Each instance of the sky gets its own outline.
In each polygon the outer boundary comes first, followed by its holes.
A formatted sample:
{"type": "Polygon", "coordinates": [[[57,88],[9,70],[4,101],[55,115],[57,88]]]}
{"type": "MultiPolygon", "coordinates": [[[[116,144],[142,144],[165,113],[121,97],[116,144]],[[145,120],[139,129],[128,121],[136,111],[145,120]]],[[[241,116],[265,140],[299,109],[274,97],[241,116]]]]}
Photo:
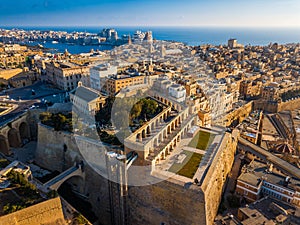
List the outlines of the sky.
{"type": "Polygon", "coordinates": [[[300,0],[138,0],[36,0],[0,0],[0,26],[205,26],[228,27],[300,27],[300,0]]]}

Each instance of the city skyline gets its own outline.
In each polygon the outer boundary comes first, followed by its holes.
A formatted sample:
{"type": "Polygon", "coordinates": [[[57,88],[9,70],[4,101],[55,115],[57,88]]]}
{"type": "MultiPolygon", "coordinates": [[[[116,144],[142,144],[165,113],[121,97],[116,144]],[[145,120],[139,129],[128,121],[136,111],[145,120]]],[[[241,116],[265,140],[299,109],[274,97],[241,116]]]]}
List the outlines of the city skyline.
{"type": "Polygon", "coordinates": [[[39,225],[44,224],[78,225],[83,224],[106,225],[183,225],[300,224],[300,0],[171,0],[2,0],[0,7],[0,224],[39,225]]]}
{"type": "Polygon", "coordinates": [[[300,8],[300,3],[295,0],[282,1],[276,0],[261,1],[257,0],[249,2],[247,1],[240,2],[236,0],[222,1],[216,0],[208,1],[200,1],[190,0],[184,5],[179,0],[162,2],[157,0],[149,1],[138,1],[134,0],[128,1],[117,1],[113,0],[95,1],[91,0],[74,2],[69,0],[60,1],[56,0],[51,1],[47,0],[43,1],[35,0],[28,2],[18,0],[14,1],[3,1],[0,6],[0,18],[2,26],[105,26],[203,26],[226,27],[299,27],[300,15],[297,13],[300,8]]]}

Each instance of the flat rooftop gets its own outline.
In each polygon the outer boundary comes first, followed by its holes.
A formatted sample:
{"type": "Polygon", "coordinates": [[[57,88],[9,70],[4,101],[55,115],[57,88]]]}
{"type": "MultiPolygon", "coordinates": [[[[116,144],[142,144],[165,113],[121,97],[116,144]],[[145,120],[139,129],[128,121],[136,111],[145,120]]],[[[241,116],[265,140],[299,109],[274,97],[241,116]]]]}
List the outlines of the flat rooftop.
{"type": "Polygon", "coordinates": [[[201,128],[199,127],[198,133],[197,133],[192,137],[186,137],[181,140],[179,144],[171,154],[163,161],[156,165],[153,175],[165,177],[166,176],[171,177],[174,179],[184,182],[184,183],[193,182],[196,177],[199,181],[205,175],[205,171],[210,165],[218,148],[219,145],[222,141],[224,136],[224,132],[222,128],[215,127],[211,129],[201,128]]]}

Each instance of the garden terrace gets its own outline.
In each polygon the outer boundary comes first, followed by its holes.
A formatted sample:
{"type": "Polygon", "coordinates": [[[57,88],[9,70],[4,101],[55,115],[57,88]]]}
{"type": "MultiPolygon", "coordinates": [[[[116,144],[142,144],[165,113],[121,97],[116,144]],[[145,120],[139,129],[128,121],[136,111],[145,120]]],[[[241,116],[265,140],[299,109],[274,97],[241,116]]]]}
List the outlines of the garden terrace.
{"type": "Polygon", "coordinates": [[[193,152],[184,150],[178,157],[177,161],[172,165],[169,169],[170,172],[175,173],[182,176],[192,179],[194,176],[197,170],[202,159],[203,155],[193,152]]]}
{"type": "Polygon", "coordinates": [[[59,113],[55,114],[49,113],[50,112],[45,112],[40,114],[40,119],[41,123],[47,126],[52,127],[53,127],[55,131],[64,131],[73,132],[72,117],[72,113],[64,114],[59,113]]]}
{"type": "Polygon", "coordinates": [[[207,150],[207,149],[211,144],[214,139],[215,135],[208,132],[203,131],[199,131],[194,137],[191,142],[190,142],[188,146],[194,148],[196,148],[202,150],[207,150]]]}

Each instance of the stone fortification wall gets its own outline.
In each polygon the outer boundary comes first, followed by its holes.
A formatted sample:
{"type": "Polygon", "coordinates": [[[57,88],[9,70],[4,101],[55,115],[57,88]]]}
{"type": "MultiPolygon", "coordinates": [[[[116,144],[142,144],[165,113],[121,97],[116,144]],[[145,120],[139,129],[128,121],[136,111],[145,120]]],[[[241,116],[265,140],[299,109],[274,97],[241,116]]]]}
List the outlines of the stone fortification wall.
{"type": "Polygon", "coordinates": [[[109,195],[108,182],[106,178],[102,176],[106,174],[105,153],[105,149],[95,141],[84,138],[76,138],[73,134],[65,132],[55,131],[51,128],[40,124],[38,126],[38,140],[35,161],[38,165],[49,170],[62,172],[73,166],[76,163],[84,162],[84,174],[85,172],[84,180],[80,179],[76,179],[79,177],[70,178],[67,182],[73,186],[77,187],[81,194],[86,197],[88,201],[92,204],[92,209],[103,225],[111,224],[110,214],[109,195]]]}
{"type": "Polygon", "coordinates": [[[212,163],[208,170],[206,175],[201,186],[205,196],[206,218],[207,224],[212,225],[218,210],[218,208],[221,202],[221,198],[223,190],[227,177],[231,170],[234,161],[234,157],[236,152],[237,143],[238,131],[234,130],[232,134],[228,133],[225,133],[224,137],[220,145],[219,150],[216,154],[212,163]]]}
{"type": "Polygon", "coordinates": [[[155,225],[159,224],[182,225],[205,225],[205,211],[204,196],[200,187],[192,184],[189,185],[179,184],[170,180],[166,180],[156,184],[139,187],[129,187],[129,197],[128,199],[130,215],[129,220],[131,225],[136,224],[142,224],[155,225]]]}
{"type": "Polygon", "coordinates": [[[64,218],[63,212],[62,210],[62,206],[59,196],[58,198],[52,199],[35,205],[5,216],[1,217],[0,220],[0,225],[36,225],[44,224],[47,225],[64,225],[66,224],[64,218]]]}
{"type": "Polygon", "coordinates": [[[185,225],[212,225],[217,213],[226,179],[231,170],[233,164],[237,143],[238,131],[234,131],[231,133],[225,133],[219,148],[200,186],[193,184],[183,183],[171,178],[169,179],[153,185],[138,187],[129,187],[129,198],[130,224],[160,224],[185,225]]]}

